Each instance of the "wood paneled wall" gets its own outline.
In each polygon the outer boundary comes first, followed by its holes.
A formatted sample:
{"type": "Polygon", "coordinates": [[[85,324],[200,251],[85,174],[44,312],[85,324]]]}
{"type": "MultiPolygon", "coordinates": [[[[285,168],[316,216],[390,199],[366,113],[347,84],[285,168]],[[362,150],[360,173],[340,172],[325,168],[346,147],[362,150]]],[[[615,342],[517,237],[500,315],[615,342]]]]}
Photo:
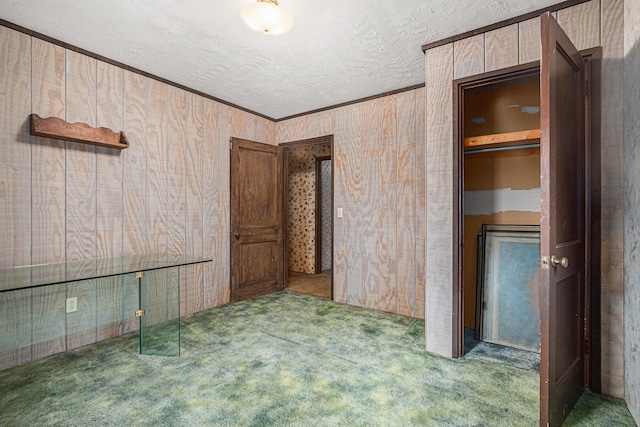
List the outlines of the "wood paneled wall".
{"type": "Polygon", "coordinates": [[[624,133],[625,145],[624,149],[625,187],[625,352],[625,397],[628,407],[636,422],[640,425],[640,353],[637,348],[640,341],[640,248],[637,243],[640,239],[640,207],[638,203],[640,196],[640,81],[637,74],[640,69],[640,2],[630,2],[625,2],[624,19],[624,133]]]}
{"type": "MultiPolygon", "coordinates": [[[[0,233],[0,268],[147,253],[164,252],[214,258],[212,263],[181,269],[181,314],[188,314],[229,301],[229,140],[231,136],[274,143],[276,123],[1,26],[0,29],[0,233]],[[123,151],[29,136],[29,114],[33,113],[124,131],[131,145],[123,151]]],[[[118,278],[111,278],[0,295],[0,322],[11,330],[0,346],[0,369],[125,333],[137,328],[134,312],[138,305],[137,287],[118,278]],[[64,314],[65,298],[78,296],[78,313],[64,314]]]]}
{"type": "Polygon", "coordinates": [[[334,134],[334,177],[334,299],[340,302],[412,316],[424,318],[425,239],[426,235],[425,164],[425,89],[422,88],[287,120],[277,123],[277,142],[281,143],[334,134]],[[345,217],[337,218],[336,208],[343,208],[345,217]]]}
{"type": "MultiPolygon", "coordinates": [[[[453,302],[452,287],[454,271],[451,265],[451,257],[454,252],[453,219],[451,214],[453,187],[453,136],[452,83],[454,79],[538,60],[540,55],[539,19],[533,19],[438,47],[426,51],[426,70],[427,188],[426,297],[426,344],[428,350],[447,356],[452,356],[452,318],[453,302]]],[[[557,12],[557,20],[578,48],[583,49],[603,45],[602,118],[602,180],[602,389],[604,393],[616,396],[624,396],[623,337],[623,199],[622,137],[623,121],[622,108],[623,0],[592,0],[557,12]]]]}

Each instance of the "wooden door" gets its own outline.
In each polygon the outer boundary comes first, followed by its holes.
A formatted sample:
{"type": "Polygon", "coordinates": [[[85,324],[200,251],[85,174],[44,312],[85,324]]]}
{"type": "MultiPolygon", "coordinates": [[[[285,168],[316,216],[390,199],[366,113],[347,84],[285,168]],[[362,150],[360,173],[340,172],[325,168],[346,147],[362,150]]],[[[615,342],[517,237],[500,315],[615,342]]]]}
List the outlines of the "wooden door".
{"type": "Polygon", "coordinates": [[[283,216],[282,148],[274,146],[240,139],[232,138],[231,157],[231,290],[231,301],[234,302],[278,291],[283,289],[283,216]]]}
{"type": "Polygon", "coordinates": [[[544,13],[541,22],[542,43],[541,70],[541,255],[540,282],[541,354],[540,381],[540,425],[560,426],[584,390],[584,334],[585,242],[584,107],[583,60],[562,30],[549,13],[544,13]]]}

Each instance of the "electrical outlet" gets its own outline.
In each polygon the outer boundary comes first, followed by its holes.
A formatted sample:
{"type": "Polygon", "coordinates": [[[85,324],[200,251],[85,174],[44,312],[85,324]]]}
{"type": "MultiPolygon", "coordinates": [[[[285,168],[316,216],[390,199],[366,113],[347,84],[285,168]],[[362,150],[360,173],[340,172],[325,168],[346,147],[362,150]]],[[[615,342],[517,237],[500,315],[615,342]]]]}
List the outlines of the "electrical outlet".
{"type": "Polygon", "coordinates": [[[77,297],[66,298],[66,313],[70,313],[77,312],[77,297]]]}
{"type": "Polygon", "coordinates": [[[338,218],[342,218],[343,216],[343,208],[337,208],[337,216],[338,218]]]}

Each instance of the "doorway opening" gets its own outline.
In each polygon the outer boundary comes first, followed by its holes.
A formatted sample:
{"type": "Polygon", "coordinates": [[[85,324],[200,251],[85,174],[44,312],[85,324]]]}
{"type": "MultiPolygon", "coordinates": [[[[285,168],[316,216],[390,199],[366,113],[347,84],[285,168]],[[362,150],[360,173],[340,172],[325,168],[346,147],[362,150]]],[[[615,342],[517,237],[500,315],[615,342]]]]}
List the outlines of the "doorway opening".
{"type": "Polygon", "coordinates": [[[489,359],[527,369],[539,370],[540,358],[540,323],[538,285],[538,275],[540,252],[540,78],[539,69],[530,67],[484,81],[463,85],[459,97],[459,137],[462,142],[460,153],[460,277],[460,301],[463,327],[460,350],[462,354],[489,359]]]}
{"type": "Polygon", "coordinates": [[[287,290],[324,298],[333,299],[332,261],[333,243],[333,186],[332,161],[333,135],[281,144],[284,149],[284,179],[286,228],[285,229],[285,286],[287,290]]]}
{"type": "MultiPolygon", "coordinates": [[[[465,197],[465,190],[478,189],[478,173],[483,170],[476,165],[484,163],[485,169],[492,162],[498,162],[500,158],[514,159],[509,168],[518,170],[518,174],[526,173],[527,168],[517,168],[527,155],[530,163],[537,155],[538,163],[540,158],[539,141],[520,141],[512,144],[519,147],[509,147],[509,143],[503,142],[494,146],[484,145],[484,151],[473,151],[481,147],[464,147],[465,119],[472,123],[482,116],[472,111],[465,116],[465,93],[482,98],[494,84],[496,89],[530,85],[532,79],[539,79],[540,74],[539,62],[455,80],[454,115],[456,122],[454,128],[454,140],[458,141],[454,155],[459,184],[454,213],[456,228],[454,235],[458,245],[454,263],[457,273],[454,285],[454,309],[457,314],[453,334],[453,357],[462,357],[481,339],[482,316],[475,313],[481,313],[481,295],[476,295],[480,290],[478,284],[490,272],[482,271],[482,245],[482,226],[472,222],[473,193],[465,197]],[[475,161],[476,167],[467,164],[475,161]]],[[[585,141],[584,153],[585,181],[584,192],[585,214],[585,278],[584,299],[585,345],[585,385],[594,392],[600,392],[600,264],[601,260],[600,199],[601,150],[600,145],[600,90],[601,48],[593,48],[579,52],[584,60],[585,84],[585,141]]],[[[502,109],[512,113],[527,106],[514,107],[517,102],[508,102],[505,98],[502,109]]],[[[535,214],[523,222],[532,224],[540,218],[535,214]]],[[[512,222],[502,213],[503,217],[495,221],[505,224],[512,222]]],[[[499,182],[508,178],[503,174],[493,179],[499,182]]],[[[480,132],[469,131],[469,137],[480,136],[480,132]]],[[[533,109],[527,108],[528,113],[533,113],[533,109]]],[[[484,126],[488,126],[486,116],[484,126]]],[[[530,173],[528,179],[534,179],[530,173]]]]}

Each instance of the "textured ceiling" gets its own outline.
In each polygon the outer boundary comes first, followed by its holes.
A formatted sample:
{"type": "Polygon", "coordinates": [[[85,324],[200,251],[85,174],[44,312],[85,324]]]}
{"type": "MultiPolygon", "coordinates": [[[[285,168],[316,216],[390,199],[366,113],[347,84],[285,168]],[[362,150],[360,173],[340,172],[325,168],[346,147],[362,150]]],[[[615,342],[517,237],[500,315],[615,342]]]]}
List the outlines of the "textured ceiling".
{"type": "Polygon", "coordinates": [[[560,1],[550,0],[279,0],[279,4],[293,16],[293,29],[282,36],[268,36],[249,30],[240,19],[240,10],[252,0],[0,0],[0,18],[40,33],[276,119],[417,84],[424,82],[424,58],[421,45],[540,9],[560,1]]]}

